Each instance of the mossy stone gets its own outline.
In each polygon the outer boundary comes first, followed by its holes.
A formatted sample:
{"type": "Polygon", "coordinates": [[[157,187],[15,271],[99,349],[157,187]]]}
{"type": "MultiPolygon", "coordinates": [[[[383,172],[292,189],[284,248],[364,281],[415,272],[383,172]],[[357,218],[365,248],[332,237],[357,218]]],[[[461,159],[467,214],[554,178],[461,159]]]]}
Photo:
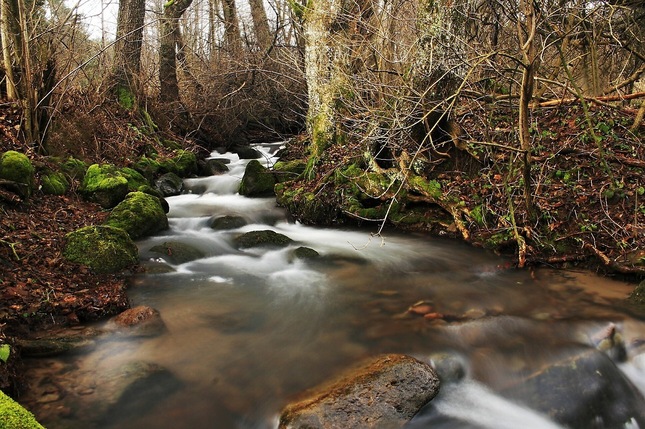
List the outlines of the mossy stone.
{"type": "Polygon", "coordinates": [[[159,161],[161,172],[171,172],[181,177],[187,177],[197,172],[197,159],[194,153],[181,149],[179,150],[175,150],[172,157],[163,159],[159,161]]]}
{"type": "Polygon", "coordinates": [[[217,217],[211,221],[210,227],[215,230],[223,230],[234,229],[242,227],[246,225],[247,221],[243,217],[239,216],[226,215],[226,216],[217,217]]]}
{"type": "Polygon", "coordinates": [[[104,225],[122,229],[126,231],[132,239],[148,236],[168,228],[168,220],[165,212],[160,202],[159,198],[142,192],[132,192],[127,195],[125,199],[116,206],[105,221],[104,225]]]}
{"type": "Polygon", "coordinates": [[[45,194],[54,195],[64,195],[69,188],[69,183],[66,178],[64,174],[60,172],[51,172],[46,174],[41,177],[41,182],[42,190],[45,194]]]}
{"type": "Polygon", "coordinates": [[[108,164],[101,165],[97,164],[93,164],[87,170],[80,189],[82,194],[89,200],[96,202],[105,208],[110,208],[122,201],[127,194],[129,186],[128,181],[118,170],[115,166],[108,164]]]}
{"type": "Polygon", "coordinates": [[[0,179],[11,181],[25,185],[23,197],[28,197],[32,194],[34,185],[34,177],[35,169],[28,157],[25,155],[16,151],[6,151],[0,158],[0,179]]]}
{"type": "Polygon", "coordinates": [[[163,244],[154,246],[149,251],[160,254],[168,262],[176,265],[185,263],[205,257],[205,253],[198,249],[185,243],[177,242],[164,242],[163,244]]]}
{"type": "Polygon", "coordinates": [[[249,197],[257,197],[273,195],[274,193],[275,179],[272,173],[267,169],[257,160],[252,160],[247,165],[239,189],[239,194],[249,197]]]}
{"type": "Polygon", "coordinates": [[[273,169],[275,175],[278,182],[283,182],[295,179],[303,174],[306,167],[306,162],[302,160],[295,160],[291,161],[279,161],[274,164],[273,169]]]}
{"type": "Polygon", "coordinates": [[[269,230],[263,230],[259,231],[252,231],[241,235],[235,238],[235,244],[240,248],[265,247],[285,247],[292,243],[293,240],[282,234],[269,230]]]}
{"type": "Polygon", "coordinates": [[[38,423],[32,413],[27,410],[0,390],[0,429],[44,429],[42,425],[38,423]]]}
{"type": "Polygon", "coordinates": [[[83,178],[86,172],[87,166],[84,161],[71,157],[70,156],[67,160],[60,165],[61,170],[72,180],[77,179],[83,178]]]}
{"type": "Polygon", "coordinates": [[[114,273],[138,262],[138,249],[126,231],[122,229],[109,226],[87,226],[67,234],[67,243],[63,252],[64,257],[71,261],[86,265],[98,273],[114,273]]]}
{"type": "Polygon", "coordinates": [[[152,180],[159,172],[162,166],[155,159],[144,156],[142,156],[139,160],[134,163],[133,168],[144,176],[149,180],[152,180]]]}
{"type": "Polygon", "coordinates": [[[134,169],[127,167],[119,169],[119,173],[128,180],[128,187],[129,191],[136,191],[140,189],[140,188],[149,184],[148,180],[140,173],[134,169]]]}
{"type": "Polygon", "coordinates": [[[320,255],[317,251],[308,247],[301,246],[301,247],[296,248],[293,252],[293,254],[296,258],[305,260],[318,258],[320,255]]]}

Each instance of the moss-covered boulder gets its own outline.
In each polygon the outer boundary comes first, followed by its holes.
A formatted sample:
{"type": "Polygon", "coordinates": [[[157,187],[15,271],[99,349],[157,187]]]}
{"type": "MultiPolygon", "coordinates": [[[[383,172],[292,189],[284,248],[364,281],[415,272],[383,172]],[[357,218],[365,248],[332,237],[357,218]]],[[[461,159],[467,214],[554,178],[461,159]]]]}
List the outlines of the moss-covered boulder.
{"type": "Polygon", "coordinates": [[[32,413],[27,410],[0,390],[0,429],[44,429],[42,425],[37,422],[32,413]]]}
{"type": "Polygon", "coordinates": [[[65,173],[71,180],[81,180],[84,176],[88,167],[84,161],[71,157],[70,156],[67,160],[60,164],[61,171],[65,173]]]}
{"type": "Polygon", "coordinates": [[[295,179],[304,173],[306,166],[306,162],[302,160],[295,160],[291,161],[279,161],[274,164],[273,169],[274,174],[276,178],[279,183],[295,179]]]}
{"type": "Polygon", "coordinates": [[[183,190],[184,186],[183,181],[179,176],[174,173],[166,173],[159,177],[155,182],[155,187],[164,197],[171,196],[179,195],[183,190]]]}
{"type": "Polygon", "coordinates": [[[320,254],[315,250],[308,247],[301,246],[293,250],[293,255],[295,258],[304,260],[313,259],[320,257],[320,254]]]}
{"type": "Polygon", "coordinates": [[[282,234],[269,230],[262,230],[260,231],[252,231],[236,237],[234,241],[238,248],[267,247],[285,247],[292,243],[293,240],[282,234]]]}
{"type": "Polygon", "coordinates": [[[127,178],[122,175],[116,167],[110,164],[93,164],[88,168],[82,183],[80,190],[83,196],[89,200],[97,203],[106,208],[112,208],[125,198],[129,190],[129,186],[127,178]]]}
{"type": "Polygon", "coordinates": [[[34,185],[34,177],[35,169],[28,157],[21,153],[14,151],[6,151],[0,158],[0,179],[16,183],[22,185],[17,188],[23,198],[27,198],[32,194],[34,185]]]}
{"type": "Polygon", "coordinates": [[[119,169],[119,173],[128,180],[128,187],[129,191],[136,191],[145,186],[149,186],[148,180],[140,173],[134,169],[127,167],[119,169]]]}
{"type": "Polygon", "coordinates": [[[172,264],[181,264],[205,257],[205,253],[198,249],[190,245],[180,242],[176,242],[164,242],[163,244],[154,246],[150,249],[151,252],[159,254],[163,259],[172,264]]]}
{"type": "Polygon", "coordinates": [[[272,173],[267,169],[257,160],[252,160],[247,164],[244,175],[239,188],[240,195],[251,197],[256,197],[269,196],[274,194],[275,179],[272,173]]]}
{"type": "Polygon", "coordinates": [[[114,273],[138,262],[138,249],[126,231],[110,226],[87,226],[67,234],[67,242],[63,252],[64,257],[73,262],[86,265],[98,273],[114,273]]]}
{"type": "Polygon", "coordinates": [[[182,177],[187,177],[197,173],[197,159],[194,153],[182,149],[173,151],[173,156],[159,160],[160,167],[160,171],[165,173],[170,172],[182,177]]]}
{"type": "Polygon", "coordinates": [[[67,179],[63,173],[59,172],[49,172],[41,176],[41,188],[43,193],[51,195],[64,195],[68,191],[69,187],[69,183],[67,179]]]}
{"type": "Polygon", "coordinates": [[[125,199],[121,202],[113,209],[104,223],[104,225],[122,229],[126,231],[132,239],[148,236],[168,228],[168,220],[165,212],[160,202],[159,198],[142,192],[132,192],[127,195],[125,199]]]}
{"type": "Polygon", "coordinates": [[[243,217],[230,215],[223,216],[217,217],[211,221],[210,227],[215,230],[221,230],[236,229],[244,226],[248,223],[243,217]]]}
{"type": "Polygon", "coordinates": [[[133,164],[133,168],[140,173],[150,181],[157,176],[161,168],[159,162],[152,158],[143,156],[133,164]]]}

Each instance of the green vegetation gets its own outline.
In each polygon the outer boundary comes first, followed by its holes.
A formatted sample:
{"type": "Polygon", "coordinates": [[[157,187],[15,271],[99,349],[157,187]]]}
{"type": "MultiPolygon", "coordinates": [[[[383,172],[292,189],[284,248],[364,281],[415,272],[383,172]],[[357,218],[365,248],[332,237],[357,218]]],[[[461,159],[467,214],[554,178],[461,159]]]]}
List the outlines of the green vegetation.
{"type": "Polygon", "coordinates": [[[62,255],[70,261],[86,265],[98,273],[114,273],[138,262],[138,249],[126,231],[122,229],[109,226],[86,226],[66,235],[67,242],[62,255]]]}
{"type": "Polygon", "coordinates": [[[84,196],[90,200],[98,203],[105,208],[112,208],[122,200],[128,192],[128,181],[118,170],[114,165],[108,164],[98,165],[100,164],[93,164],[87,170],[80,189],[84,196]]]}
{"type": "Polygon", "coordinates": [[[34,185],[34,176],[35,170],[31,162],[27,156],[21,153],[14,151],[6,151],[0,158],[0,179],[8,180],[25,185],[23,189],[24,197],[28,197],[32,194],[34,185]]]}
{"type": "Polygon", "coordinates": [[[267,169],[257,160],[251,160],[247,165],[239,189],[239,194],[251,197],[274,195],[274,188],[276,181],[272,173],[267,169]]]}
{"type": "Polygon", "coordinates": [[[64,195],[68,191],[69,187],[69,183],[66,178],[64,174],[60,172],[51,172],[41,177],[41,182],[42,190],[45,194],[56,195],[64,195]]]}
{"type": "Polygon", "coordinates": [[[127,232],[132,239],[136,239],[150,235],[168,228],[168,220],[160,202],[159,198],[142,192],[132,192],[127,195],[124,200],[114,207],[106,220],[104,225],[119,228],[127,232]]]}
{"type": "Polygon", "coordinates": [[[37,422],[32,413],[27,410],[4,393],[5,392],[0,391],[0,429],[45,429],[37,422]]]}

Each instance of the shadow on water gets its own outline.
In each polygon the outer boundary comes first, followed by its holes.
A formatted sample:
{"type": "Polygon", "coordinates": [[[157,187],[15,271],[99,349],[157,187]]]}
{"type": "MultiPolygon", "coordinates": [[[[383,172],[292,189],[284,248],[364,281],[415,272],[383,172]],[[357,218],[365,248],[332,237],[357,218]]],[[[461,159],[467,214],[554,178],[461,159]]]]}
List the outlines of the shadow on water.
{"type": "MultiPolygon", "coordinates": [[[[413,428],[559,428],[531,395],[546,395],[540,388],[565,389],[574,410],[587,398],[577,391],[551,385],[548,375],[582,353],[594,350],[594,336],[613,322],[629,346],[645,339],[645,324],[624,314],[616,304],[628,294],[631,286],[589,274],[541,269],[533,272],[506,269],[505,261],[494,255],[454,242],[411,235],[389,234],[383,239],[370,236],[370,231],[320,229],[287,222],[273,199],[247,199],[235,193],[246,162],[229,153],[231,174],[186,181],[192,193],[169,198],[171,230],[137,243],[148,273],[134,278],[129,292],[132,305],[148,305],[159,310],[168,330],[155,338],[104,334],[92,349],[62,358],[33,360],[31,367],[33,409],[49,429],[66,428],[275,428],[279,410],[295,395],[322,382],[358,360],[381,353],[405,353],[430,362],[441,354],[459,357],[461,376],[442,385],[441,393],[406,427],[413,428]],[[288,236],[295,242],[284,248],[237,249],[233,240],[240,233],[268,229],[288,236]],[[173,240],[198,248],[204,257],[177,265],[148,249],[173,240]],[[227,214],[243,217],[247,225],[233,229],[212,230],[210,220],[227,214]],[[317,259],[299,259],[293,251],[303,245],[321,254],[317,259]],[[535,387],[536,391],[521,390],[516,386],[535,387]]],[[[622,380],[624,373],[642,390],[645,383],[644,349],[628,346],[628,360],[606,376],[622,380]]],[[[594,422],[596,428],[638,427],[638,419],[616,426],[605,417],[584,415],[583,423],[594,422]]],[[[603,356],[599,371],[614,364],[603,356]]],[[[588,374],[579,383],[593,384],[593,376],[588,374]]],[[[267,155],[260,159],[268,165],[274,160],[267,155]]],[[[563,369],[558,377],[569,377],[563,369]]]]}

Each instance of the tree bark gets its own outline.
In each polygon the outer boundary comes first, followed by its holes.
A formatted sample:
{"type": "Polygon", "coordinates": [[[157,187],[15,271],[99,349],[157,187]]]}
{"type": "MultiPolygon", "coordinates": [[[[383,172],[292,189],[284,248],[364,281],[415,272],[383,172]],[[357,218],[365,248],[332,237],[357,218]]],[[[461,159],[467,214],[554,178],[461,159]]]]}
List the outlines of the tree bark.
{"type": "Polygon", "coordinates": [[[263,0],[249,0],[249,1],[257,45],[263,51],[268,50],[272,43],[272,37],[263,3],[263,0]]]}
{"type": "Polygon", "coordinates": [[[160,83],[160,99],[161,103],[165,103],[176,104],[180,102],[179,87],[177,76],[177,62],[176,58],[177,52],[176,47],[177,43],[178,21],[192,2],[192,0],[172,0],[164,5],[164,10],[163,15],[160,21],[160,49],[159,53],[160,57],[159,73],[160,83]]]}
{"type": "Polygon", "coordinates": [[[145,14],[145,0],[120,0],[118,14],[116,39],[115,48],[115,59],[113,73],[114,84],[118,93],[124,90],[131,94],[139,94],[140,90],[139,77],[140,75],[143,29],[145,14]]]}
{"type": "Polygon", "coordinates": [[[239,28],[239,24],[235,0],[221,0],[224,18],[225,34],[226,46],[229,52],[233,57],[242,52],[243,46],[242,40],[239,28]]]}

